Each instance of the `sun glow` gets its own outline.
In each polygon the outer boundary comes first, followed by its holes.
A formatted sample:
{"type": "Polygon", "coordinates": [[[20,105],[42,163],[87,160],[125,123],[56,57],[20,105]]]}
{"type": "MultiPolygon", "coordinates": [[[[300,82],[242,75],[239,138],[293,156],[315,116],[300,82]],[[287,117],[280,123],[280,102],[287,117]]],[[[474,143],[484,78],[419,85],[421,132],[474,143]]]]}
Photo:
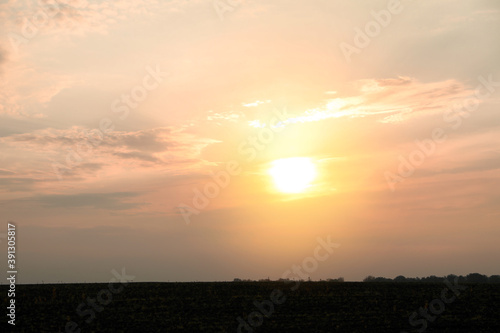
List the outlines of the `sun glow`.
{"type": "Polygon", "coordinates": [[[277,189],[282,192],[287,193],[298,193],[302,192],[308,188],[313,180],[315,179],[317,174],[315,165],[310,158],[302,157],[296,157],[292,158],[280,159],[272,162],[269,172],[277,189]]]}

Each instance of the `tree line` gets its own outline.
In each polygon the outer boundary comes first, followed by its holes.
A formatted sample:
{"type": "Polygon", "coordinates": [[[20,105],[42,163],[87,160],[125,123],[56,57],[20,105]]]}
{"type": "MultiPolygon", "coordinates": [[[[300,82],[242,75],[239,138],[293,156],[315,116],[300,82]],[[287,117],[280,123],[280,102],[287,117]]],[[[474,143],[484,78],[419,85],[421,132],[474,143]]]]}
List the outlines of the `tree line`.
{"type": "Polygon", "coordinates": [[[421,282],[438,283],[444,280],[455,281],[456,278],[458,278],[458,283],[500,283],[500,275],[495,275],[489,276],[477,273],[471,273],[465,276],[461,275],[456,275],[452,274],[442,277],[440,277],[433,275],[426,277],[421,278],[417,277],[415,278],[402,276],[402,275],[395,277],[394,279],[382,277],[367,276],[362,282],[421,282]]]}
{"type": "MultiPolygon", "coordinates": [[[[461,275],[449,274],[449,275],[440,277],[433,275],[426,277],[407,277],[400,275],[394,278],[376,277],[370,275],[363,279],[363,282],[413,282],[436,283],[444,282],[442,280],[454,281],[458,278],[457,283],[500,283],[500,275],[493,275],[489,276],[477,273],[471,273],[465,276],[461,275]]],[[[266,279],[255,280],[235,278],[233,282],[271,282],[272,280],[268,278],[266,279]]],[[[344,282],[344,278],[340,276],[339,278],[322,280],[319,281],[334,282],[344,282]]],[[[289,279],[279,279],[278,282],[284,282],[295,281],[289,279]]],[[[306,280],[300,278],[299,282],[305,282],[306,280]]],[[[311,281],[310,277],[307,281],[311,281]]]]}

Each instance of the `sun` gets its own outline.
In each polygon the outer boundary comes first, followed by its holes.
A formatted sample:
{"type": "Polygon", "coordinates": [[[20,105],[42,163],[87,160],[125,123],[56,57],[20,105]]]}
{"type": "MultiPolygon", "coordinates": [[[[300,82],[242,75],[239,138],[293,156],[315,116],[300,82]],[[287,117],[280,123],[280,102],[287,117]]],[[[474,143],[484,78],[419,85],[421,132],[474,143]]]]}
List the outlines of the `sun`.
{"type": "Polygon", "coordinates": [[[280,159],[272,162],[269,172],[277,189],[282,192],[287,193],[298,193],[302,192],[308,188],[313,180],[316,178],[316,167],[310,158],[302,157],[295,157],[293,158],[280,159]]]}

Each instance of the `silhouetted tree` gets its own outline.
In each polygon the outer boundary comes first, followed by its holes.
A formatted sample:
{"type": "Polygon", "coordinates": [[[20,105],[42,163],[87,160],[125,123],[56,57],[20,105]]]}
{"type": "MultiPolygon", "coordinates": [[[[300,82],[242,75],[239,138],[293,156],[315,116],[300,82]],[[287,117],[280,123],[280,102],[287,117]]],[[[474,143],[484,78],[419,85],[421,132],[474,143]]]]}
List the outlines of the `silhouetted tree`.
{"type": "Polygon", "coordinates": [[[444,278],[435,276],[436,275],[432,275],[428,277],[426,277],[421,279],[422,282],[435,283],[443,282],[444,278]]]}
{"type": "Polygon", "coordinates": [[[419,278],[407,278],[401,275],[398,276],[393,279],[382,277],[375,277],[371,275],[368,276],[363,279],[363,282],[413,282],[436,283],[441,283],[447,280],[450,282],[455,282],[456,279],[458,283],[500,283],[500,275],[494,275],[490,277],[477,273],[472,273],[465,276],[458,276],[454,274],[450,274],[444,277],[439,277],[432,275],[427,277],[419,278]]]}
{"type": "Polygon", "coordinates": [[[340,277],[336,279],[327,279],[328,282],[344,282],[344,278],[342,277],[340,277]]]}
{"type": "Polygon", "coordinates": [[[450,274],[446,276],[446,280],[448,280],[450,282],[454,282],[455,280],[458,276],[454,274],[450,274]]]}
{"type": "Polygon", "coordinates": [[[383,277],[376,277],[375,280],[375,282],[392,282],[392,279],[383,277]]]}
{"type": "Polygon", "coordinates": [[[493,275],[489,277],[488,282],[491,283],[500,283],[500,275],[493,275]]]}
{"type": "Polygon", "coordinates": [[[466,278],[467,280],[467,282],[474,283],[487,283],[489,279],[488,278],[486,275],[484,275],[477,273],[470,273],[472,274],[468,274],[466,278]]]}
{"type": "Polygon", "coordinates": [[[407,281],[406,277],[405,277],[401,275],[397,276],[395,279],[394,277],[394,282],[405,282],[407,281]]]}

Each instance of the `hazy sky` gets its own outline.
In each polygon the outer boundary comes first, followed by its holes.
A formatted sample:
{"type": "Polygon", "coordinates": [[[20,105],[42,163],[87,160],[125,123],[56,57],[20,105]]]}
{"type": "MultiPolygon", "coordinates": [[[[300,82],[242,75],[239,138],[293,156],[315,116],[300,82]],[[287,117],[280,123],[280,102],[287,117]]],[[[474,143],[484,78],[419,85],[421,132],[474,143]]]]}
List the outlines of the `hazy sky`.
{"type": "MultiPolygon", "coordinates": [[[[341,245],[309,275],[313,279],[344,277],[348,280],[360,280],[369,275],[392,277],[477,273],[499,274],[500,238],[500,2],[492,0],[435,1],[235,0],[30,1],[0,0],[0,213],[3,233],[9,220],[17,223],[19,282],[80,281],[109,281],[112,269],[124,268],[139,281],[189,281],[278,278],[288,269],[313,255],[320,236],[341,245]],[[314,165],[316,177],[299,193],[280,192],[269,172],[275,160],[300,156],[314,165]]],[[[302,179],[305,173],[288,162],[293,179],[302,179]]]]}

